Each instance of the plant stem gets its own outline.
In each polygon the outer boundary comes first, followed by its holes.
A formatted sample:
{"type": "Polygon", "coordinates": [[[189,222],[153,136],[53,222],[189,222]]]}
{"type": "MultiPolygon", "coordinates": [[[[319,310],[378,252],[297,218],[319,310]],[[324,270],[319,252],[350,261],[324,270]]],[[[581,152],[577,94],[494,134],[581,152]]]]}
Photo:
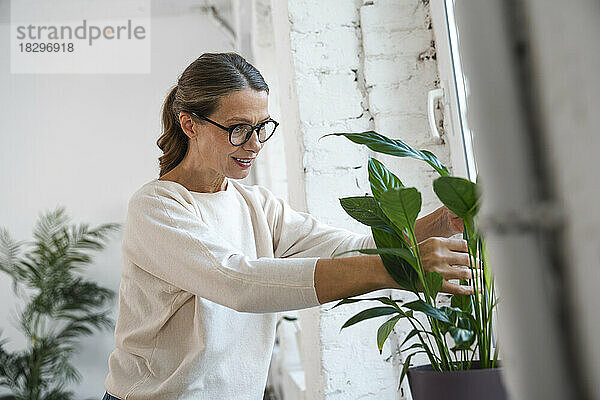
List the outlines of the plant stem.
{"type": "MultiPolygon", "coordinates": [[[[432,298],[430,291],[425,278],[424,268],[422,262],[420,251],[414,230],[414,226],[409,226],[409,236],[412,244],[413,250],[417,257],[418,269],[418,273],[423,289],[425,300],[429,305],[436,307],[435,298],[432,298]]],[[[440,356],[440,360],[443,366],[446,370],[450,370],[452,368],[451,361],[447,346],[442,340],[446,341],[438,328],[437,321],[429,317],[428,318],[440,356]]]]}
{"type": "MultiPolygon", "coordinates": [[[[418,318],[414,318],[418,323],[422,330],[426,332],[426,330],[424,326],[418,318]]],[[[429,337],[431,335],[426,335],[428,341],[429,347],[429,348],[433,348],[433,346],[429,337]]],[[[418,332],[418,330],[411,321],[411,323],[413,326],[413,328],[417,329],[418,332]]],[[[410,322],[410,319],[409,320],[410,322]]]]}
{"type": "Polygon", "coordinates": [[[423,329],[423,331],[426,331],[422,324],[417,318],[413,317],[408,317],[409,321],[415,330],[417,330],[417,336],[423,345],[425,350],[432,365],[437,370],[441,371],[438,361],[435,358],[435,354],[431,350],[431,342],[427,334],[426,335],[429,345],[429,346],[425,343],[420,334],[419,330],[416,326],[412,320],[414,318],[419,324],[423,329]]]}

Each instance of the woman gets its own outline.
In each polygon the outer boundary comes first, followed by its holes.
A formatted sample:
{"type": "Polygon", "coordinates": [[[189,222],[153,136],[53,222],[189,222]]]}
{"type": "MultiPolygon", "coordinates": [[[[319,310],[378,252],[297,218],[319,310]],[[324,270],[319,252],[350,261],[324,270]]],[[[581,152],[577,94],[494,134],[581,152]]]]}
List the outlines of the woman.
{"type": "MultiPolygon", "coordinates": [[[[364,255],[331,259],[332,254],[351,249],[375,247],[373,237],[323,225],[308,214],[295,211],[262,186],[248,186],[235,181],[247,176],[257,155],[276,129],[277,123],[270,118],[267,103],[269,89],[260,73],[239,55],[228,54],[204,54],[187,67],[166,99],[163,108],[163,133],[157,143],[164,153],[160,158],[160,177],[143,185],[130,199],[122,244],[123,265],[119,296],[119,312],[115,332],[116,348],[110,356],[105,399],[262,399],[275,335],[276,312],[306,308],[384,288],[400,288],[387,273],[379,257],[364,255]]],[[[449,283],[447,279],[469,278],[469,271],[451,265],[467,265],[466,242],[430,236],[449,236],[457,232],[460,221],[442,208],[417,222],[425,269],[440,271],[445,276],[443,291],[468,295],[469,289],[449,283]]]]}

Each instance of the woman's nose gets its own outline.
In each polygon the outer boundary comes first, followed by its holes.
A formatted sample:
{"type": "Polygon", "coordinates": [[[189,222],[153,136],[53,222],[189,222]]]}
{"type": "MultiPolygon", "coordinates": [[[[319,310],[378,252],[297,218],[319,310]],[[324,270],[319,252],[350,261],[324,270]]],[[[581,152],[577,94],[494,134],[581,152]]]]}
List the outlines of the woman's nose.
{"type": "Polygon", "coordinates": [[[245,149],[243,150],[252,151],[258,153],[262,147],[263,144],[259,142],[258,137],[258,131],[254,130],[251,136],[246,143],[245,143],[241,146],[245,149]]]}

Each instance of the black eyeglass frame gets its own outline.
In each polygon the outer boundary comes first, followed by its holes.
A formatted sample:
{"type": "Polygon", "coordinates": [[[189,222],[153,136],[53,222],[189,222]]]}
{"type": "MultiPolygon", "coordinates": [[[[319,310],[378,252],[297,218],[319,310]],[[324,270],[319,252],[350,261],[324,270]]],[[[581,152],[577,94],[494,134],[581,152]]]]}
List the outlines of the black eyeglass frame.
{"type": "Polygon", "coordinates": [[[229,136],[229,142],[234,146],[240,146],[246,143],[254,133],[256,129],[257,133],[258,142],[263,143],[272,137],[278,127],[279,123],[271,118],[256,125],[255,126],[247,123],[243,123],[235,124],[229,127],[226,127],[206,117],[199,115],[192,111],[191,114],[200,119],[208,122],[228,132],[229,136]],[[250,126],[251,129],[246,136],[243,142],[239,144],[234,144],[232,141],[232,135],[234,130],[238,127],[243,125],[250,126]],[[258,132],[267,122],[274,122],[275,126],[272,133],[266,139],[261,141],[258,137],[258,132]]]}

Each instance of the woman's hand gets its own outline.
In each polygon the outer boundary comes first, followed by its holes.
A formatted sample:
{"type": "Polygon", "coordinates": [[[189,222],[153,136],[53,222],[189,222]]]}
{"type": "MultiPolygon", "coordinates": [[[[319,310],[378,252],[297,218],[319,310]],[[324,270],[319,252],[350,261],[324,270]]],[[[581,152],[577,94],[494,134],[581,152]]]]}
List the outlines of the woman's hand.
{"type": "Polygon", "coordinates": [[[456,239],[437,237],[431,237],[419,243],[419,247],[423,266],[425,273],[430,272],[439,272],[444,278],[441,291],[452,294],[465,295],[473,295],[473,288],[469,286],[464,286],[449,282],[450,279],[468,280],[473,278],[469,264],[470,263],[467,242],[462,239],[456,239]]]}
{"type": "MultiPolygon", "coordinates": [[[[473,288],[469,286],[464,286],[449,282],[449,280],[454,279],[467,280],[472,278],[471,271],[469,267],[469,255],[466,241],[462,239],[455,239],[439,237],[432,237],[426,239],[419,243],[419,247],[423,266],[425,273],[430,272],[437,272],[441,274],[444,280],[442,286],[441,291],[446,293],[462,295],[473,295],[473,288]]],[[[387,287],[402,289],[388,274],[388,283],[387,287]]]]}
{"type": "Polygon", "coordinates": [[[463,221],[453,213],[446,207],[442,206],[431,213],[417,220],[415,226],[415,234],[418,242],[424,241],[425,239],[433,237],[439,237],[446,238],[463,232],[463,221]]]}

